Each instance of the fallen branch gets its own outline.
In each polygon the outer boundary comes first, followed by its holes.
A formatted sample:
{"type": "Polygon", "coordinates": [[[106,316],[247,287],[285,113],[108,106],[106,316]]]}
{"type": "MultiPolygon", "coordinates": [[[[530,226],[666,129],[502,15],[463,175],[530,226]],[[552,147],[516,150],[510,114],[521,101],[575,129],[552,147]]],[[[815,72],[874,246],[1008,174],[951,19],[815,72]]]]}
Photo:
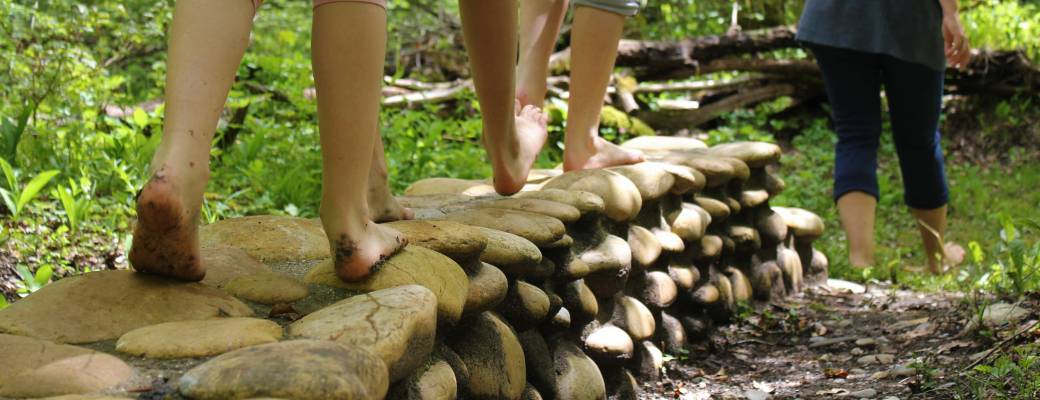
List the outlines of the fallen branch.
{"type": "Polygon", "coordinates": [[[637,116],[652,126],[658,129],[687,129],[712,120],[725,113],[740,108],[749,106],[763,101],[794,94],[797,90],[795,85],[783,83],[769,85],[739,93],[690,111],[674,112],[640,112],[637,116]]]}

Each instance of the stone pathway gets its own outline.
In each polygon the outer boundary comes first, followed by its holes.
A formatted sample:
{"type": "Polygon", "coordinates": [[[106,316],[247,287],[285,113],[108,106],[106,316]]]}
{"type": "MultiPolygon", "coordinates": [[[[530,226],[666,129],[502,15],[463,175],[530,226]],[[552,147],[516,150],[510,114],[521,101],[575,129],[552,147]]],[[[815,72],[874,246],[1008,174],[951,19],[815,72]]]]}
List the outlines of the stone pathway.
{"type": "Polygon", "coordinates": [[[457,397],[487,399],[628,399],[651,395],[664,363],[664,354],[682,352],[694,338],[716,338],[715,324],[735,317],[739,304],[779,300],[825,281],[828,260],[810,244],[823,233],[823,222],[809,211],[769,206],[769,198],[784,188],[776,168],[781,149],[766,143],[735,143],[709,148],[695,139],[645,137],[624,144],[644,151],[652,162],[604,170],[573,172],[535,171],[523,193],[507,199],[493,194],[487,182],[437,178],[414,183],[401,199],[420,219],[389,223],[407,236],[412,244],[364,282],[342,283],[333,271],[324,234],[318,221],[280,216],[257,216],[229,219],[202,227],[201,238],[207,278],[199,283],[182,283],[126,271],[95,272],[58,281],[0,312],[0,396],[13,398],[84,394],[122,398],[451,399],[457,397]]]}

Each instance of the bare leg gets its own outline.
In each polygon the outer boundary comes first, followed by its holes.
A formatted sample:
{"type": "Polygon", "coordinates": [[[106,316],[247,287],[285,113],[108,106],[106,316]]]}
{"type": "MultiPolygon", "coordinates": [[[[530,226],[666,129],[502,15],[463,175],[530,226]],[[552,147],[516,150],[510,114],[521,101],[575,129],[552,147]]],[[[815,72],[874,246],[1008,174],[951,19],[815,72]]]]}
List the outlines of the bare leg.
{"type": "Polygon", "coordinates": [[[575,15],[572,30],[570,93],[567,127],[565,137],[564,167],[566,171],[599,168],[637,163],[644,161],[641,153],[621,148],[599,137],[600,115],[604,98],[617,55],[617,44],[620,39],[625,18],[621,15],[590,7],[580,6],[575,8],[575,15]]]}
{"type": "Polygon", "coordinates": [[[947,262],[958,263],[963,257],[963,249],[953,244],[944,247],[944,240],[947,223],[947,206],[930,210],[912,209],[911,211],[917,223],[923,242],[929,273],[938,274],[942,272],[942,265],[947,262]]]}
{"type": "Polygon", "coordinates": [[[520,62],[518,68],[517,98],[522,106],[531,105],[542,108],[547,90],[548,64],[551,56],[568,6],[569,0],[525,0],[521,3],[520,12],[520,62]]]}
{"type": "Polygon", "coordinates": [[[370,220],[367,198],[370,170],[377,138],[380,94],[386,42],[386,12],[382,7],[366,3],[338,2],[319,6],[314,11],[312,50],[323,164],[323,190],[320,211],[322,222],[329,239],[337,274],[342,279],[350,281],[366,278],[386,259],[405,246],[406,241],[399,232],[376,224],[370,220]]]}
{"type": "Polygon", "coordinates": [[[477,96],[480,102],[483,123],[484,143],[492,162],[495,190],[501,194],[507,195],[515,193],[522,189],[530,169],[547,138],[546,119],[539,109],[530,106],[521,108],[516,105],[516,76],[515,63],[517,51],[517,4],[515,0],[459,0],[465,43],[468,52],[477,96]]]}
{"type": "Polygon", "coordinates": [[[375,142],[372,164],[370,168],[368,202],[371,219],[376,222],[387,222],[401,220],[409,220],[414,218],[414,213],[410,209],[402,207],[393,196],[389,187],[388,174],[383,143],[377,138],[375,142]]]}
{"type": "Polygon", "coordinates": [[[863,192],[854,191],[846,194],[839,198],[837,204],[842,224],[849,242],[849,261],[851,266],[857,268],[865,268],[873,265],[875,260],[874,255],[874,230],[877,199],[870,195],[863,192]]]}
{"type": "Polygon", "coordinates": [[[252,3],[247,0],[226,1],[182,0],[176,3],[170,35],[164,127],[162,141],[151,163],[151,178],[142,189],[137,200],[138,221],[135,227],[133,244],[129,256],[130,263],[137,271],[164,275],[191,281],[201,280],[206,272],[200,262],[197,229],[202,198],[209,174],[209,156],[212,138],[237,69],[247,46],[254,10],[252,3]]]}

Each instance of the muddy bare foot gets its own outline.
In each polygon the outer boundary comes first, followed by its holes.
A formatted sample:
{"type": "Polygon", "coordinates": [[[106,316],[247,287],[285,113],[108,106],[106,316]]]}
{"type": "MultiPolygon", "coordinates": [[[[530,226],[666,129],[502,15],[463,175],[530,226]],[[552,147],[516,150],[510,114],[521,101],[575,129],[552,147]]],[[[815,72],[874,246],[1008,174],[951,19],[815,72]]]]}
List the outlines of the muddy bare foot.
{"type": "Polygon", "coordinates": [[[634,164],[645,161],[643,154],[637,151],[622,148],[600,137],[595,137],[592,150],[576,149],[566,148],[564,156],[564,170],[568,171],[592,169],[634,164]]]}
{"type": "Polygon", "coordinates": [[[368,194],[368,202],[370,217],[374,222],[379,223],[396,221],[401,220],[410,220],[414,218],[414,213],[411,209],[401,206],[391,192],[389,188],[385,183],[374,183],[370,182],[370,188],[368,194]]]}
{"type": "Polygon", "coordinates": [[[160,169],[144,187],[138,196],[137,205],[138,220],[134,230],[133,243],[129,255],[129,260],[134,269],[139,272],[167,276],[187,281],[201,281],[205,275],[205,270],[201,262],[199,253],[197,209],[188,209],[168,176],[160,169]]]}
{"type": "Polygon", "coordinates": [[[520,191],[526,183],[528,175],[539,153],[547,140],[547,117],[539,108],[531,106],[518,107],[518,112],[515,121],[515,137],[510,139],[507,145],[497,148],[488,148],[489,153],[492,157],[494,174],[494,188],[500,195],[510,195],[520,191]]]}
{"type": "Polygon", "coordinates": [[[359,234],[348,235],[347,233],[333,234],[328,235],[334,259],[336,273],[342,280],[350,282],[363,280],[379,269],[384,261],[403,249],[407,244],[407,240],[400,232],[368,221],[359,234]]]}

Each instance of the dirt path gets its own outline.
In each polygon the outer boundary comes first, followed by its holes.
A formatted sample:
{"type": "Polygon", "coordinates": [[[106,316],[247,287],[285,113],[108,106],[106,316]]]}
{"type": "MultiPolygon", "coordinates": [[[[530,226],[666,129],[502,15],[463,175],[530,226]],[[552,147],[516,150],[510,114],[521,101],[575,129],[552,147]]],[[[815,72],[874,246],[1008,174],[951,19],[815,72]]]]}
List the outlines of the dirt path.
{"type": "Polygon", "coordinates": [[[649,398],[661,399],[864,398],[890,399],[923,398],[948,398],[951,384],[943,382],[944,377],[956,375],[970,360],[970,356],[986,349],[983,345],[958,335],[968,320],[958,297],[947,293],[922,293],[877,286],[858,294],[836,289],[816,289],[790,299],[783,304],[748,312],[748,318],[721,328],[706,342],[695,343],[690,352],[666,363],[666,377],[647,392],[649,398]]]}

